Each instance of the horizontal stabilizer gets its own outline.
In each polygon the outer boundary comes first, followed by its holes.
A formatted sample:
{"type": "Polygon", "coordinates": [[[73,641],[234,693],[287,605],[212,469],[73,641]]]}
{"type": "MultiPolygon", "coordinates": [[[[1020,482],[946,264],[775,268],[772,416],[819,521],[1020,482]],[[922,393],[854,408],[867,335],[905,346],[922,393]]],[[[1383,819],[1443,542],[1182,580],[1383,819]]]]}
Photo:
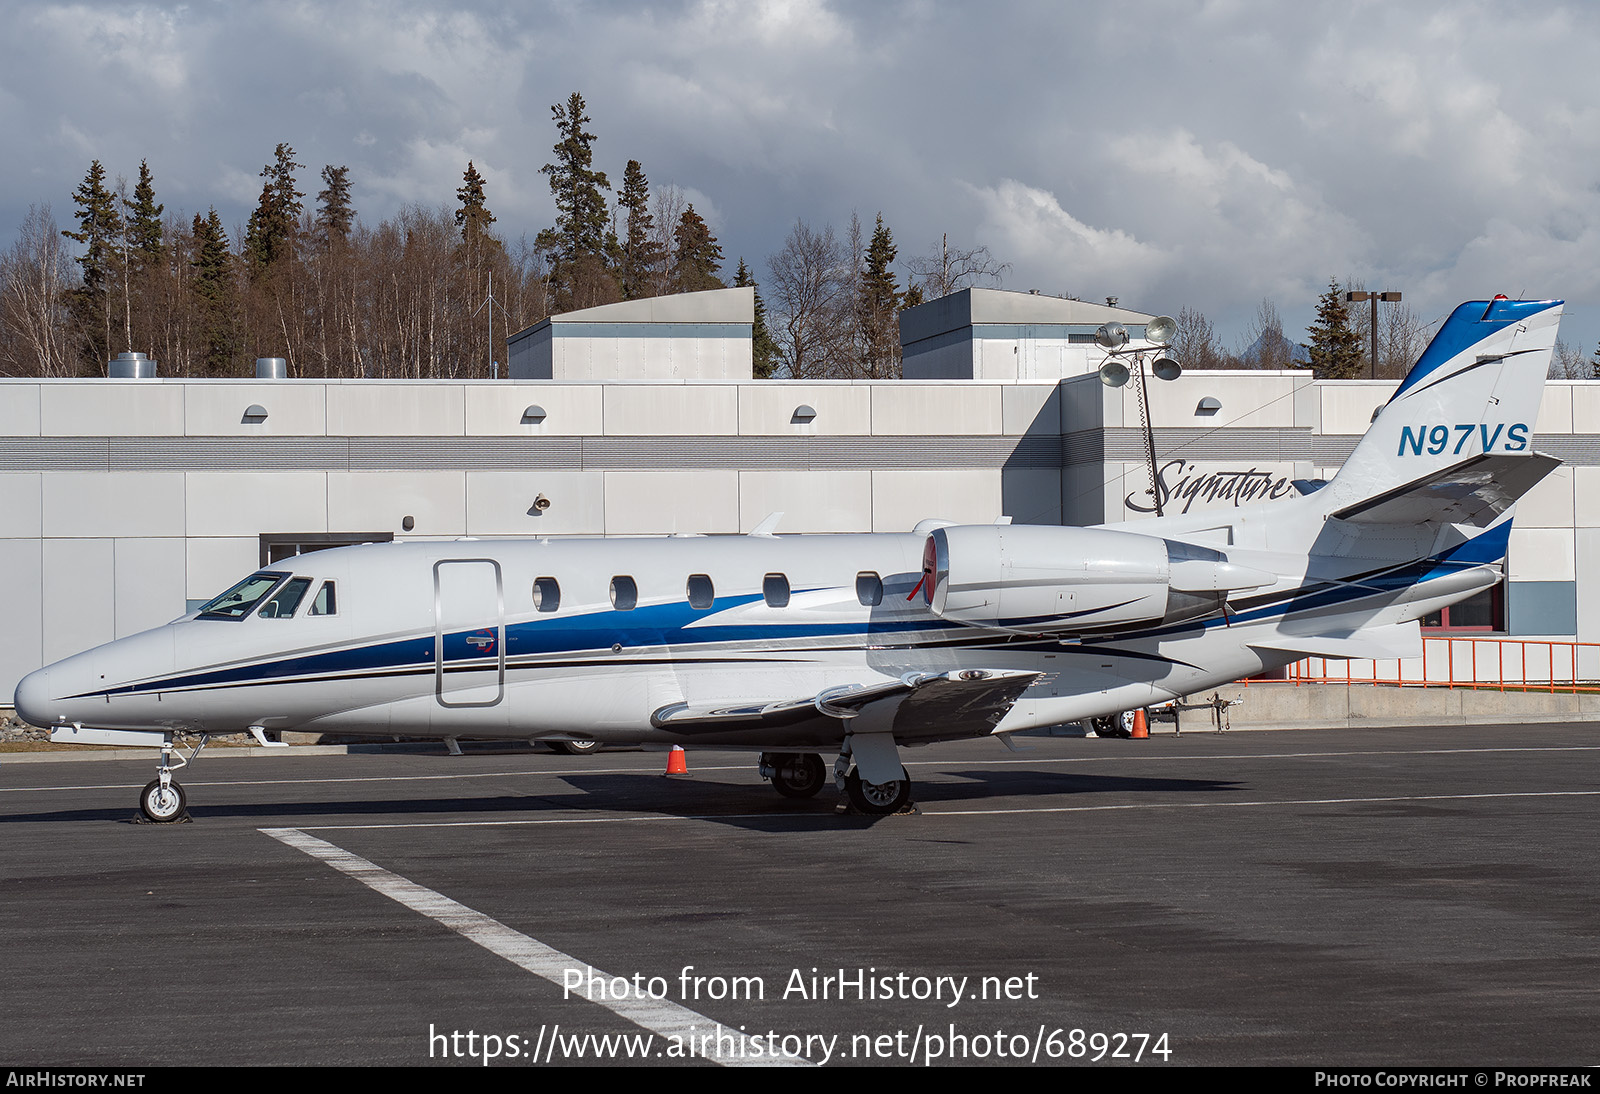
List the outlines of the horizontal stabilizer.
{"type": "Polygon", "coordinates": [[[1345,507],[1330,514],[1334,518],[1363,523],[1425,524],[1444,523],[1485,527],[1493,523],[1520,498],[1563,462],[1545,454],[1534,453],[1525,455],[1477,455],[1376,496],[1345,507]]]}
{"type": "Polygon", "coordinates": [[[1263,651],[1286,652],[1305,656],[1338,659],[1388,659],[1421,657],[1422,645],[1419,625],[1412,623],[1360,629],[1344,636],[1323,634],[1302,636],[1287,634],[1274,635],[1268,640],[1249,642],[1250,648],[1263,651]]]}
{"type": "Polygon", "coordinates": [[[943,731],[969,727],[971,733],[987,733],[1040,674],[1033,672],[981,670],[973,669],[934,674],[908,673],[898,679],[870,685],[850,685],[826,689],[810,697],[740,704],[675,703],[657,710],[650,719],[655,727],[683,731],[736,729],[741,722],[754,727],[786,726],[821,716],[850,722],[858,718],[889,731],[903,718],[923,722],[935,719],[943,731]]]}

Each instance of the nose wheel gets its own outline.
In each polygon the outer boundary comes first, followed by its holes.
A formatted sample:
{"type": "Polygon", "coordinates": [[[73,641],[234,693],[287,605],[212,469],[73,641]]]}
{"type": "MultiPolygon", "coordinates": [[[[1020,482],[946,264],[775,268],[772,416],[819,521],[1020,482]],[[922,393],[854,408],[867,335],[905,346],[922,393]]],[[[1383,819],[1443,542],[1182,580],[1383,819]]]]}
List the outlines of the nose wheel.
{"type": "Polygon", "coordinates": [[[163,786],[163,780],[159,778],[147,784],[140,796],[140,811],[146,819],[153,823],[166,823],[176,821],[186,814],[186,793],[178,782],[169,780],[163,786]]]}
{"type": "Polygon", "coordinates": [[[144,787],[139,796],[139,808],[143,817],[150,823],[171,823],[188,819],[186,804],[186,792],[172,776],[173,772],[186,766],[197,757],[209,738],[204,734],[187,757],[173,755],[176,750],[171,733],[165,733],[163,739],[157,777],[144,787]]]}

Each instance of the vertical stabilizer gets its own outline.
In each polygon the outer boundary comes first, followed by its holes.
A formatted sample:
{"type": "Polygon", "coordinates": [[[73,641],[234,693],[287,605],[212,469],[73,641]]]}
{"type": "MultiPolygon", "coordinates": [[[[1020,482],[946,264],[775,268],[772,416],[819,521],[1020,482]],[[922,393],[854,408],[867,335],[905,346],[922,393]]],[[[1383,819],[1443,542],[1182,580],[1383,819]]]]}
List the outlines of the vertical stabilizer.
{"type": "Polygon", "coordinates": [[[1562,301],[1512,301],[1499,296],[1495,300],[1464,303],[1453,311],[1328,487],[1317,494],[1334,510],[1352,506],[1480,455],[1532,454],[1533,433],[1562,309],[1562,301]]]}

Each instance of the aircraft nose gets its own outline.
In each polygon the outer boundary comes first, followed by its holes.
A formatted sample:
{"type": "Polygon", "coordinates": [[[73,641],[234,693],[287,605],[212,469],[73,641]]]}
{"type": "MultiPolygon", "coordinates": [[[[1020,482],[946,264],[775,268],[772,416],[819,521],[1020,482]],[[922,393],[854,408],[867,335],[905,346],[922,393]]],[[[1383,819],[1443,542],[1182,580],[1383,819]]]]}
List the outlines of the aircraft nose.
{"type": "Polygon", "coordinates": [[[44,668],[33,672],[23,678],[16,687],[14,704],[17,714],[25,721],[34,726],[47,727],[53,720],[50,711],[52,696],[50,689],[50,669],[44,668]]]}

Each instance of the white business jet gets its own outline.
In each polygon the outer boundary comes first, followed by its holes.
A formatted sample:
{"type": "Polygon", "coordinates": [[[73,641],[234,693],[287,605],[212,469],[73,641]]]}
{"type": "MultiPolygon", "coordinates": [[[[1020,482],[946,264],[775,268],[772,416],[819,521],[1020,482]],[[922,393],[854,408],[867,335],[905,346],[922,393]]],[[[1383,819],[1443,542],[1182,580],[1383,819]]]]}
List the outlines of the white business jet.
{"type": "Polygon", "coordinates": [[[284,731],[440,738],[556,739],[751,750],[779,794],[809,797],[827,781],[821,752],[836,753],[835,780],[858,811],[882,815],[905,807],[912,791],[901,748],[1100,718],[1199,692],[1312,655],[1339,659],[1418,655],[1420,618],[1500,582],[1513,504],[1560,462],[1532,451],[1532,436],[1562,302],[1496,299],[1457,307],[1334,479],[1269,504],[1089,528],[925,522],[910,533],[775,535],[770,521],[748,536],[396,543],[317,551],[253,573],[188,617],[60,661],[27,676],[16,690],[17,712],[63,741],[160,744],[159,775],[140,793],[140,809],[154,822],[187,815],[174,736],[248,732],[263,740],[284,731]]]}

